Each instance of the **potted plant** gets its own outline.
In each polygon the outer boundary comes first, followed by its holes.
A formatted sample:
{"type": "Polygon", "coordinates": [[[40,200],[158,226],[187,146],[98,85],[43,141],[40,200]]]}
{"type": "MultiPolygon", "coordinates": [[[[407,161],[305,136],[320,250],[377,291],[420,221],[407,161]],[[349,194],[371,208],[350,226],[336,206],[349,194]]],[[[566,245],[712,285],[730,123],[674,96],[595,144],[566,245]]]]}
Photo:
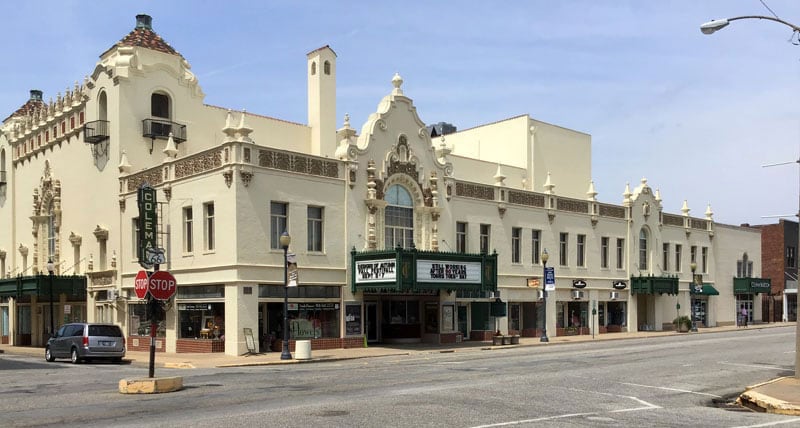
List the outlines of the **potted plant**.
{"type": "Polygon", "coordinates": [[[688,332],[691,328],[692,323],[690,318],[685,315],[676,317],[673,321],[673,325],[675,326],[676,331],[683,332],[688,332]]]}

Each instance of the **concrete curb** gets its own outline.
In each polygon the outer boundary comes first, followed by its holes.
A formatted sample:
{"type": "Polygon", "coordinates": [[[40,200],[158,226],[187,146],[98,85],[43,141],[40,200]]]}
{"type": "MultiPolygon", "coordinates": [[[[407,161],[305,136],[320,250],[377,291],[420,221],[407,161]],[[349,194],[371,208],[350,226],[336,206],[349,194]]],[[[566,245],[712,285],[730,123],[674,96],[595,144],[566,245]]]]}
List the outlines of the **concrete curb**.
{"type": "Polygon", "coordinates": [[[782,400],[753,391],[746,391],[740,395],[736,402],[741,405],[750,408],[755,408],[769,413],[793,416],[800,416],[800,408],[782,400]]]}
{"type": "Polygon", "coordinates": [[[121,394],[144,394],[165,393],[178,391],[183,388],[183,377],[163,377],[161,378],[129,379],[123,379],[119,381],[118,387],[121,394]]]}

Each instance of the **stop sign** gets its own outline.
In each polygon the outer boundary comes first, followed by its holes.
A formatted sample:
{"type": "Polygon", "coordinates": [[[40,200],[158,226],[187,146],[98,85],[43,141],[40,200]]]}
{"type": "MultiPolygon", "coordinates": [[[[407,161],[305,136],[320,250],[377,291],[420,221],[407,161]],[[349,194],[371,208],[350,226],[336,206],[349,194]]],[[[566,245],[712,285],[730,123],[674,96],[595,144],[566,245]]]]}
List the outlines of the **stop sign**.
{"type": "Polygon", "coordinates": [[[144,299],[147,295],[149,283],[148,278],[147,272],[141,269],[137,274],[134,281],[135,287],[135,293],[139,299],[144,299]]]}
{"type": "Polygon", "coordinates": [[[167,271],[156,271],[149,277],[149,291],[153,298],[160,300],[167,300],[175,294],[177,287],[176,279],[167,271]]]}

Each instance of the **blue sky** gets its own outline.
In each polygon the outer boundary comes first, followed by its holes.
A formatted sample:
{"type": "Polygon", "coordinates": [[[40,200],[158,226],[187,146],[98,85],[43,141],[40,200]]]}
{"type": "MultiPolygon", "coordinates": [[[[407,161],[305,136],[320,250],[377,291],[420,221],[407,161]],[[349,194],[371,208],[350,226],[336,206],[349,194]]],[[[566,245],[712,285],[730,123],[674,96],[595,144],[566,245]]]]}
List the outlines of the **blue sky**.
{"type": "MultiPolygon", "coordinates": [[[[350,113],[352,126],[358,129],[390,89],[392,75],[398,71],[405,81],[403,88],[426,123],[447,121],[462,129],[526,113],[536,119],[592,134],[592,173],[601,202],[620,204],[626,181],[634,188],[642,177],[661,191],[665,211],[678,214],[685,198],[693,216],[702,217],[710,202],[717,221],[728,224],[777,222],[764,216],[797,214],[800,173],[796,164],[764,168],[764,164],[796,161],[800,154],[800,47],[790,43],[791,29],[771,21],[742,20],[709,37],[700,33],[698,25],[711,19],[747,15],[771,15],[759,0],[618,0],[485,2],[265,1],[163,1],[95,2],[30,0],[4,8],[0,39],[5,40],[0,78],[0,110],[9,114],[27,100],[29,89],[42,89],[47,100],[92,72],[99,55],[133,29],[138,12],[152,15],[154,29],[189,61],[210,104],[306,123],[305,53],[327,44],[337,52],[337,117],[350,113]]],[[[764,0],[781,19],[800,25],[800,2],[793,0],[764,0]]]]}

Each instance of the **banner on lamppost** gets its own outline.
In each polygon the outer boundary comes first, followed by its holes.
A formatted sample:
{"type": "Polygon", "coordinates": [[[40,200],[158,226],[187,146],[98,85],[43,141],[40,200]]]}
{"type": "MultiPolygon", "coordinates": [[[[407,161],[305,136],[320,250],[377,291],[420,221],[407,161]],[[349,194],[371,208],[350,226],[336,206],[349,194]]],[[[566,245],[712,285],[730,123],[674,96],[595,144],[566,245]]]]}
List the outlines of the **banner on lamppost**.
{"type": "Polygon", "coordinates": [[[288,280],[287,287],[298,287],[298,270],[296,260],[296,254],[291,254],[287,254],[288,274],[288,280]]]}

